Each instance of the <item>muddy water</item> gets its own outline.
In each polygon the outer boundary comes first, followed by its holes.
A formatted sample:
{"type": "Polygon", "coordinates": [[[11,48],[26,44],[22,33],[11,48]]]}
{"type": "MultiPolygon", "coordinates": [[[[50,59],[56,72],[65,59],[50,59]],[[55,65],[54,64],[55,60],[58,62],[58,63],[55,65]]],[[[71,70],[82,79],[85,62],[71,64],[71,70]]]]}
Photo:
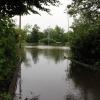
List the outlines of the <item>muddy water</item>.
{"type": "MultiPolygon", "coordinates": [[[[100,94],[100,89],[96,89],[96,85],[94,88],[91,84],[90,80],[85,80],[85,79],[87,79],[82,77],[86,77],[84,73],[84,75],[81,77],[79,74],[78,75],[75,73],[71,73],[70,65],[70,61],[66,59],[64,59],[64,55],[68,56],[69,48],[63,47],[59,47],[43,46],[34,47],[28,46],[26,47],[25,48],[25,57],[21,65],[21,69],[19,73],[16,90],[15,92],[16,96],[14,100],[25,100],[25,98],[30,98],[37,96],[39,100],[100,100],[99,96],[100,94]],[[79,75],[81,78],[73,77],[79,75]],[[81,79],[83,78],[84,79],[84,81],[81,79]],[[90,89],[88,86],[90,86],[91,85],[90,89]]],[[[32,99],[28,99],[30,100],[32,99]]]]}

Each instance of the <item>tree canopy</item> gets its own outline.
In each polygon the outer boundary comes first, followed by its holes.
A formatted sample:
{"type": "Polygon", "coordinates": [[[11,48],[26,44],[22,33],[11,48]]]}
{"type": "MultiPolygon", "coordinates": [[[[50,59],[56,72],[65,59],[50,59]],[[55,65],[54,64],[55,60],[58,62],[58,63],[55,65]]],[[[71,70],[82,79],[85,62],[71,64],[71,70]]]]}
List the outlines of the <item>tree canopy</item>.
{"type": "Polygon", "coordinates": [[[26,39],[27,43],[35,43],[37,46],[38,43],[41,44],[49,45],[47,44],[52,45],[65,45],[66,43],[67,41],[68,43],[68,34],[64,32],[64,29],[58,26],[56,26],[53,28],[49,27],[45,29],[42,31],[38,30],[41,28],[39,26],[35,24],[30,32],[30,34],[27,34],[27,41],[26,39]]]}
{"type": "Polygon", "coordinates": [[[69,5],[67,6],[69,10],[69,12],[68,10],[69,14],[73,15],[80,14],[82,15],[80,16],[84,16],[86,18],[93,20],[93,21],[99,18],[100,16],[100,0],[72,0],[72,1],[71,5],[69,5]]]}
{"type": "Polygon", "coordinates": [[[48,12],[51,10],[46,7],[49,6],[51,3],[51,5],[55,5],[59,4],[59,1],[57,0],[0,0],[0,15],[4,15],[2,16],[7,15],[12,16],[16,15],[29,14],[31,12],[37,14],[38,14],[38,12],[36,8],[38,8],[40,10],[48,12]]]}
{"type": "Polygon", "coordinates": [[[73,30],[73,32],[69,34],[69,40],[72,56],[71,54],[72,59],[74,59],[84,63],[96,66],[96,68],[100,68],[97,66],[100,66],[100,52],[99,54],[100,48],[99,44],[100,38],[100,0],[72,0],[72,4],[67,6],[69,10],[68,11],[69,14],[74,16],[74,21],[71,27],[73,30]],[[75,16],[80,15],[77,17],[75,16]]]}

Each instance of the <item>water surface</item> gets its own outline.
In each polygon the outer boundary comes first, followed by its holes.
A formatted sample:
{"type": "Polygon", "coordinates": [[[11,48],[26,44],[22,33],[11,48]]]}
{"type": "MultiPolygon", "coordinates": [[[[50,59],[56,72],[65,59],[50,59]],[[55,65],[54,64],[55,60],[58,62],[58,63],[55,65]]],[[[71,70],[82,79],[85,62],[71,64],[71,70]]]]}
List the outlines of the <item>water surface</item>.
{"type": "Polygon", "coordinates": [[[86,72],[82,73],[84,71],[73,72],[73,70],[71,70],[70,63],[72,63],[68,60],[63,58],[65,54],[67,56],[69,52],[69,48],[67,47],[60,47],[42,46],[26,46],[25,49],[25,58],[21,65],[21,68],[17,84],[17,87],[15,93],[16,93],[16,97],[15,100],[23,100],[26,98],[31,98],[35,96],[39,96],[39,100],[100,100],[99,96],[100,94],[100,88],[97,87],[97,86],[100,82],[99,83],[100,79],[98,77],[96,80],[91,80],[90,74],[86,72]],[[92,84],[94,84],[93,82],[95,81],[95,85],[92,84]]]}

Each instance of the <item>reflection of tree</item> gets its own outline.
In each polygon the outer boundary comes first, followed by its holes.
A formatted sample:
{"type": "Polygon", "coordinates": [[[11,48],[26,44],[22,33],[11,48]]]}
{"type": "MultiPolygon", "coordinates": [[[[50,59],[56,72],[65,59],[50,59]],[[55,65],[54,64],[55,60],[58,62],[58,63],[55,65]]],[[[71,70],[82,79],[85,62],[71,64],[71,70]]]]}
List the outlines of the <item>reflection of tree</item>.
{"type": "Polygon", "coordinates": [[[39,48],[32,48],[34,49],[29,49],[30,54],[31,52],[32,58],[33,60],[35,64],[36,64],[39,59],[39,57],[37,56],[41,55],[45,56],[49,61],[50,59],[54,61],[56,62],[54,63],[57,63],[64,59],[64,53],[68,52],[67,51],[63,49],[55,48],[50,48],[52,49],[46,48],[41,49],[39,48]]]}
{"type": "Polygon", "coordinates": [[[30,50],[30,52],[32,56],[34,63],[35,65],[37,63],[39,59],[38,56],[39,50],[37,48],[33,48],[35,49],[30,50]]]}
{"type": "Polygon", "coordinates": [[[22,83],[21,70],[21,61],[18,65],[13,79],[12,82],[10,89],[11,89],[14,97],[13,96],[13,100],[22,100],[22,83]],[[13,89],[14,89],[14,90],[13,91],[13,89]],[[13,92],[14,92],[14,93],[13,94],[13,92]]]}
{"type": "MultiPolygon", "coordinates": [[[[81,66],[77,65],[73,63],[72,62],[70,69],[69,75],[70,73],[69,77],[70,75],[70,77],[73,81],[75,85],[75,87],[82,88],[78,91],[80,91],[82,100],[100,100],[100,73],[98,72],[93,71],[86,68],[84,68],[81,66]]],[[[69,99],[72,100],[74,99],[69,99]]]]}
{"type": "Polygon", "coordinates": [[[20,52],[21,54],[20,55],[23,62],[27,61],[26,60],[26,53],[24,48],[21,48],[20,52]]]}
{"type": "Polygon", "coordinates": [[[76,100],[74,96],[71,94],[67,94],[69,95],[66,95],[65,99],[68,100],[76,100]]]}
{"type": "Polygon", "coordinates": [[[21,51],[21,55],[22,63],[23,61],[25,65],[28,66],[29,66],[28,60],[27,57],[27,51],[24,47],[21,51]]]}
{"type": "Polygon", "coordinates": [[[41,53],[48,59],[52,59],[56,62],[55,63],[61,62],[59,61],[63,60],[64,56],[64,52],[66,52],[66,50],[60,49],[44,49],[40,51],[42,52],[41,53]]]}

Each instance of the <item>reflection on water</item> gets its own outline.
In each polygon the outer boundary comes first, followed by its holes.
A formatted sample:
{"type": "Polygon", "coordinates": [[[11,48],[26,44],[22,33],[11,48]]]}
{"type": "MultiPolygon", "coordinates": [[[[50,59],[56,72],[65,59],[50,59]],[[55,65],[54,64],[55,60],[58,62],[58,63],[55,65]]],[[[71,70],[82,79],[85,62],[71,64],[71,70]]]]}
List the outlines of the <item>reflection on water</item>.
{"type": "MultiPolygon", "coordinates": [[[[18,79],[16,93],[16,98],[13,100],[25,100],[25,98],[30,98],[36,97],[39,96],[38,100],[100,100],[100,85],[99,87],[100,81],[100,77],[99,79],[100,74],[99,74],[96,72],[92,72],[92,74],[89,70],[85,69],[82,69],[79,65],[75,66],[69,65],[70,63],[70,61],[66,59],[64,59],[64,54],[68,55],[69,50],[64,47],[60,48],[62,47],[57,48],[55,47],[28,47],[26,48],[25,49],[26,57],[23,61],[21,65],[20,78],[18,79]]],[[[28,99],[30,100],[32,99],[28,99]]]]}
{"type": "Polygon", "coordinates": [[[86,68],[83,68],[83,66],[75,65],[74,63],[74,66],[71,66],[69,72],[69,79],[73,81],[74,85],[71,84],[70,87],[71,87],[70,91],[72,92],[68,93],[70,95],[66,95],[66,98],[66,100],[100,100],[100,72],[93,71],[86,68]],[[71,98],[69,99],[67,99],[67,98],[71,98]]]}
{"type": "Polygon", "coordinates": [[[52,60],[53,62],[58,63],[63,60],[64,60],[64,53],[66,53],[66,50],[62,49],[41,49],[36,48],[32,49],[29,49],[28,52],[30,52],[33,60],[35,65],[36,64],[37,64],[39,60],[39,56],[45,56],[43,57],[49,60],[52,60]]]}
{"type": "Polygon", "coordinates": [[[66,75],[65,70],[68,63],[66,59],[64,59],[64,55],[68,50],[64,47],[47,47],[39,48],[36,47],[32,48],[25,48],[26,56],[26,60],[25,58],[21,65],[21,75],[20,73],[21,80],[18,82],[16,92],[16,96],[15,100],[23,100],[26,98],[31,98],[39,95],[39,99],[42,100],[63,100],[65,99],[66,87],[66,79],[65,81],[66,75]],[[19,99],[19,95],[21,96],[20,99],[19,99]]]}

